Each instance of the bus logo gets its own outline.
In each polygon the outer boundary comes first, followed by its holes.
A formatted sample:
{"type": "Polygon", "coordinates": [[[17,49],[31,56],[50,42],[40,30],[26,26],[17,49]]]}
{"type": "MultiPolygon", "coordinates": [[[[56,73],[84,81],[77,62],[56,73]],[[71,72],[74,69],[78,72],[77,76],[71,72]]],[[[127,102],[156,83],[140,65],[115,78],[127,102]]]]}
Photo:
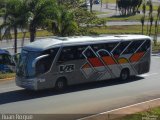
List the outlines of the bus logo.
{"type": "Polygon", "coordinates": [[[68,64],[66,65],[60,65],[59,68],[59,72],[62,73],[66,72],[70,72],[74,71],[75,67],[75,65],[73,64],[68,64]]]}

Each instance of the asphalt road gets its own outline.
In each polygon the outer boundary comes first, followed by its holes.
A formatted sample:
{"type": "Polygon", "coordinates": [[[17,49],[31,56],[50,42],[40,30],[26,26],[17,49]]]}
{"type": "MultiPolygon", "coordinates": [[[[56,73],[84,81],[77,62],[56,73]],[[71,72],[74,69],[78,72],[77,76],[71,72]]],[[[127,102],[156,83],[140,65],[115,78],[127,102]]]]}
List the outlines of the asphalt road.
{"type": "Polygon", "coordinates": [[[106,111],[132,104],[152,99],[160,97],[160,56],[153,56],[152,58],[151,69],[149,73],[139,76],[134,79],[130,79],[127,81],[114,80],[99,82],[80,85],[72,86],[68,88],[65,92],[57,92],[54,90],[47,90],[35,92],[25,90],[15,86],[14,81],[6,81],[0,82],[0,113],[16,113],[27,114],[25,113],[32,114],[49,114],[60,115],[65,120],[68,118],[69,120],[86,116],[106,111]]]}

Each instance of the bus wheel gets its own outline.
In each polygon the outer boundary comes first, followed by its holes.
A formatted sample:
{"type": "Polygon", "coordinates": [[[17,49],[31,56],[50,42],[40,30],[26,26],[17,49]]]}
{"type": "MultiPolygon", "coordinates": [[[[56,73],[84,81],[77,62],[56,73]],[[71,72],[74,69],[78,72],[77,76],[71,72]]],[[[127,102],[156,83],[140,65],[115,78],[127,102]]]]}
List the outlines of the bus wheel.
{"type": "Polygon", "coordinates": [[[129,69],[124,69],[121,71],[120,78],[122,80],[127,80],[129,78],[130,74],[129,73],[129,69]]]}
{"type": "Polygon", "coordinates": [[[62,78],[61,78],[57,80],[55,87],[57,90],[63,90],[67,85],[66,79],[62,78]]]}

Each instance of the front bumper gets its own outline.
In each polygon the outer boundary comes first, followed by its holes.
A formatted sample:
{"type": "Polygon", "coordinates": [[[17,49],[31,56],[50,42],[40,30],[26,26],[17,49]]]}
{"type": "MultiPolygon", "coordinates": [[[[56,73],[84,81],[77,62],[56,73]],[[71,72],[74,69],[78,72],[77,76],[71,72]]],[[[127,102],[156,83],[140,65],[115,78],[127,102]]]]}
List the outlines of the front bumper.
{"type": "Polygon", "coordinates": [[[37,79],[35,78],[28,79],[26,78],[16,76],[16,85],[23,88],[33,90],[37,90],[37,79]]]}

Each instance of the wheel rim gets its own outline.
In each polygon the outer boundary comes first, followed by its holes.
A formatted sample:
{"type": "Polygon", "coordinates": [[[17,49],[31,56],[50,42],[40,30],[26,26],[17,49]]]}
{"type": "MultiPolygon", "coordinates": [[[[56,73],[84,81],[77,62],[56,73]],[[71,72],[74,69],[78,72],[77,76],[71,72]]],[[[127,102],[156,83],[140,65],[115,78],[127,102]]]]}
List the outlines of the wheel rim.
{"type": "Polygon", "coordinates": [[[125,80],[128,78],[128,72],[127,71],[123,71],[121,75],[121,77],[124,81],[125,80]]]}
{"type": "Polygon", "coordinates": [[[57,85],[58,87],[58,88],[62,89],[64,86],[64,82],[63,81],[59,81],[57,85]]]}

